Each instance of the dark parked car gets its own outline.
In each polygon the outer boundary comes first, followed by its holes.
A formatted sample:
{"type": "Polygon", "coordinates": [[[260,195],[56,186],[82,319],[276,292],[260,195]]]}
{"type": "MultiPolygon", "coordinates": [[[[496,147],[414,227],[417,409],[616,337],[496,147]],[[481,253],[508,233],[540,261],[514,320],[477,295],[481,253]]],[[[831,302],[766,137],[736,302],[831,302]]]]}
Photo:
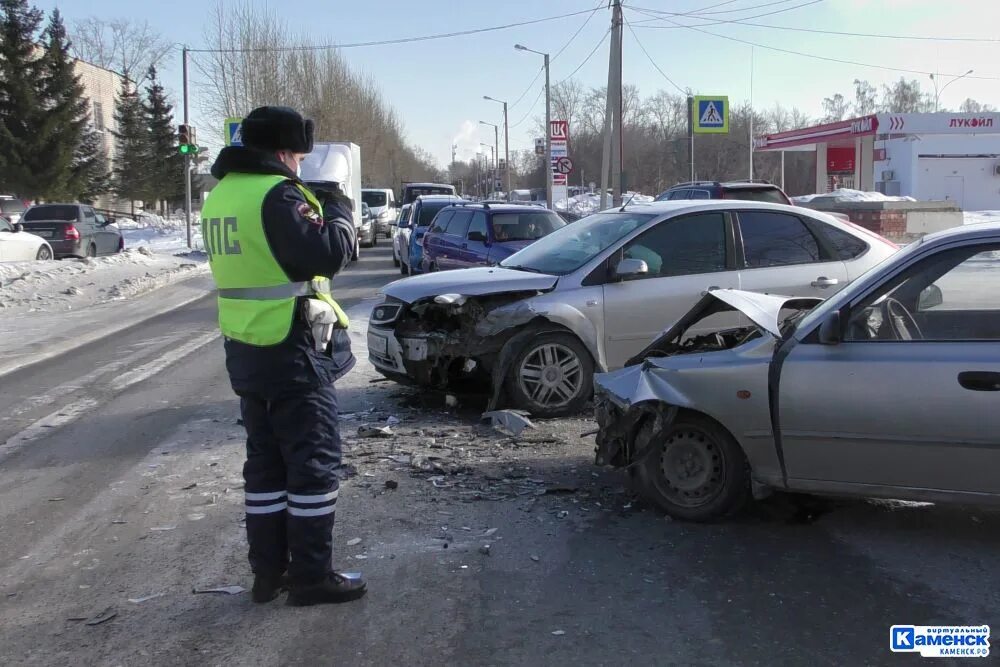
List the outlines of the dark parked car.
{"type": "Polygon", "coordinates": [[[769,203],[791,205],[792,203],[785,193],[776,185],[767,182],[749,181],[723,182],[713,181],[695,181],[676,185],[657,196],[656,201],[704,199],[726,199],[756,201],[769,203]]]}
{"type": "Polygon", "coordinates": [[[95,257],[99,255],[110,255],[124,250],[124,241],[121,231],[101,213],[89,205],[75,204],[42,204],[29,207],[22,216],[21,222],[26,231],[46,239],[51,246],[56,258],[72,256],[81,257],[95,257]]]}
{"type": "Polygon", "coordinates": [[[433,271],[495,265],[509,256],[566,224],[555,212],[529,205],[459,204],[442,209],[434,219],[429,230],[423,237],[423,271],[433,271]]]}

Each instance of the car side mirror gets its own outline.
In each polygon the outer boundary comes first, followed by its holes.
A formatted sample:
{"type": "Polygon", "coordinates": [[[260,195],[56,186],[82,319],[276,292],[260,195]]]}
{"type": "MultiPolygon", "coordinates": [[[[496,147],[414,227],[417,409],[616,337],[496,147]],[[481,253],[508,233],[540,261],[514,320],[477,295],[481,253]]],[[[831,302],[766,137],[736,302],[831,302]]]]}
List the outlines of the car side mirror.
{"type": "Polygon", "coordinates": [[[934,308],[943,304],[943,294],[941,289],[936,285],[932,284],[923,290],[920,294],[917,307],[918,311],[925,311],[934,308]]]}
{"type": "Polygon", "coordinates": [[[841,315],[840,311],[833,311],[826,316],[819,328],[818,337],[820,344],[833,346],[840,344],[842,340],[841,315]]]}
{"type": "Polygon", "coordinates": [[[18,233],[23,232],[24,228],[23,224],[19,222],[13,225],[13,231],[14,233],[18,233]]]}
{"type": "Polygon", "coordinates": [[[619,279],[626,279],[649,274],[649,269],[648,265],[644,260],[632,258],[622,259],[616,267],[614,272],[615,277],[619,279]]]}
{"type": "Polygon", "coordinates": [[[481,232],[476,231],[474,232],[469,232],[466,240],[476,242],[486,243],[488,239],[485,234],[481,232]]]}

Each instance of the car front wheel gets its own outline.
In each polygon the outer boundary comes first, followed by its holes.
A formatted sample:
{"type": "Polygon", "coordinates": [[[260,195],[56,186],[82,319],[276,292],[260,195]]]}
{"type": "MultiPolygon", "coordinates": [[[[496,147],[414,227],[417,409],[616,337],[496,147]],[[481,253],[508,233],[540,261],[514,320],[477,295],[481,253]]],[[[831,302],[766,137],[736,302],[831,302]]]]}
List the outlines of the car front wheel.
{"type": "Polygon", "coordinates": [[[516,406],[538,417],[558,417],[578,413],[592,396],[594,364],[590,354],[580,341],[571,334],[557,332],[540,335],[525,345],[516,357],[510,368],[506,382],[507,392],[516,406]]]}
{"type": "Polygon", "coordinates": [[[730,515],[742,508],[751,496],[749,466],[742,450],[733,437],[716,422],[698,415],[683,415],[660,431],[656,430],[654,420],[649,419],[641,426],[635,440],[635,477],[642,495],[669,515],[679,519],[700,522],[716,520],[730,515]]]}

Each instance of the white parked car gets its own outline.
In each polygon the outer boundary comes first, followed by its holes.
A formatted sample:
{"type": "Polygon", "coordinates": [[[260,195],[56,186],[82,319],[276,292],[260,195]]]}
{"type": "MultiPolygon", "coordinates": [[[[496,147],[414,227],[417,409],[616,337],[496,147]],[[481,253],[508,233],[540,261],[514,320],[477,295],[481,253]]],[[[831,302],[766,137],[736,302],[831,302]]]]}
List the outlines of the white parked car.
{"type": "Polygon", "coordinates": [[[47,241],[39,236],[23,231],[20,224],[12,224],[5,219],[0,218],[0,261],[7,262],[15,261],[48,260],[53,259],[53,250],[47,241]]]}
{"type": "Polygon", "coordinates": [[[409,220],[412,208],[412,204],[406,204],[401,207],[398,217],[393,226],[395,228],[392,234],[393,256],[393,263],[395,267],[400,267],[406,263],[402,258],[408,253],[410,232],[409,220]]]}
{"type": "Polygon", "coordinates": [[[367,337],[371,363],[385,376],[413,384],[442,388],[453,385],[492,388],[494,404],[503,394],[509,402],[540,416],[557,416],[578,411],[591,396],[594,372],[620,368],[661,333],[665,326],[682,317],[708,290],[720,288],[826,298],[896,252],[898,247],[874,233],[818,212],[784,205],[742,201],[685,200],[631,205],[595,214],[560,229],[502,261],[498,266],[428,274],[392,283],[384,288],[385,301],[374,308],[367,337]]]}

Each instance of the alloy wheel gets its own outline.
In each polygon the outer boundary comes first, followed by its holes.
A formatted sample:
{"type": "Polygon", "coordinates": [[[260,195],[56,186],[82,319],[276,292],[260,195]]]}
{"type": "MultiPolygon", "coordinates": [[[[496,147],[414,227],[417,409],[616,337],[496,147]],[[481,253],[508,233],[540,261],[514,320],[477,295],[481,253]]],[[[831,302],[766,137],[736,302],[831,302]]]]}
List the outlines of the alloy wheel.
{"type": "Polygon", "coordinates": [[[525,356],[518,370],[518,381],[523,392],[532,402],[547,408],[555,408],[566,405],[579,395],[584,380],[581,362],[577,354],[567,346],[556,343],[547,343],[537,347],[525,356]]]}

